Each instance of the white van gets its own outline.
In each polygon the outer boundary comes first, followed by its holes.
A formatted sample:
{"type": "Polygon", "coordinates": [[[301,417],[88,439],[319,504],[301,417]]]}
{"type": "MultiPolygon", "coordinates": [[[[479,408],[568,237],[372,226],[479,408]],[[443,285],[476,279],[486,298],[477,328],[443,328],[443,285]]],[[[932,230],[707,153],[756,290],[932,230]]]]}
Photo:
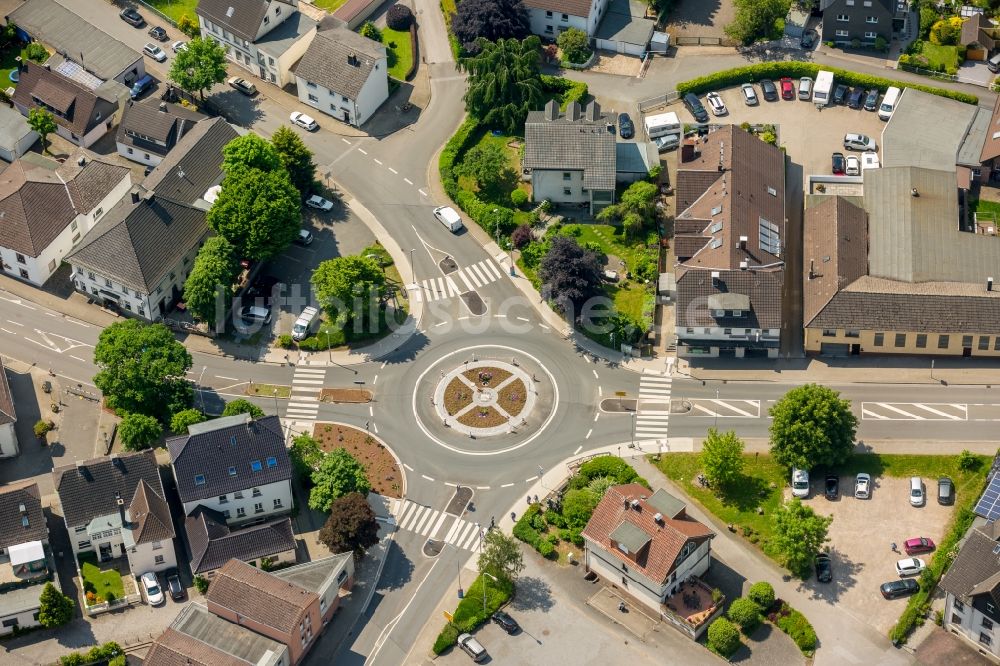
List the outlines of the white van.
{"type": "Polygon", "coordinates": [[[310,306],[304,309],[295,322],[292,329],[292,338],[298,342],[308,337],[314,324],[319,321],[319,313],[317,308],[310,306]]]}
{"type": "Polygon", "coordinates": [[[680,134],[682,126],[676,112],[669,112],[644,117],[644,124],[648,138],[652,140],[668,134],[680,134]]]}
{"type": "Polygon", "coordinates": [[[444,206],[435,208],[433,211],[434,216],[453,233],[459,231],[464,226],[461,218],[455,210],[450,207],[444,206]]]}
{"type": "Polygon", "coordinates": [[[901,92],[900,88],[896,87],[889,87],[878,110],[878,114],[879,118],[885,121],[889,120],[898,102],[901,92]]]}

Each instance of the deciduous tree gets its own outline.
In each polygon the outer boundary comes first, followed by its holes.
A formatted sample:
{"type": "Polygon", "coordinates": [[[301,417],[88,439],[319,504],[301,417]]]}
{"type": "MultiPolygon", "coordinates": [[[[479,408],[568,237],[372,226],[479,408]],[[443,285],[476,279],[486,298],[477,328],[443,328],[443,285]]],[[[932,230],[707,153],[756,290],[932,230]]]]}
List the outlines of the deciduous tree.
{"type": "Polygon", "coordinates": [[[705,475],[713,486],[722,490],[730,487],[742,477],[743,465],[743,442],[739,439],[734,431],[720,433],[714,428],[710,428],[704,441],[701,456],[702,467],[705,475]]]}
{"type": "Polygon", "coordinates": [[[325,454],[317,469],[313,471],[311,478],[313,485],[308,502],[311,509],[325,512],[329,510],[333,501],[349,493],[359,493],[365,497],[372,488],[364,468],[350,453],[343,449],[336,449],[329,453],[325,454]]]}
{"type": "Polygon", "coordinates": [[[202,412],[197,409],[191,408],[177,412],[171,417],[170,424],[170,430],[176,434],[186,434],[189,426],[204,422],[208,419],[202,412]]]}
{"type": "Polygon", "coordinates": [[[239,398],[227,403],[222,413],[222,416],[233,416],[241,414],[248,414],[253,419],[263,418],[264,414],[263,410],[255,404],[243,398],[239,398]]]}
{"type": "Polygon", "coordinates": [[[851,410],[850,402],[839,397],[839,393],[827,387],[814,384],[807,384],[791,390],[769,409],[772,420],[770,427],[771,451],[776,461],[787,468],[796,467],[806,469],[817,467],[834,467],[844,462],[853,451],[858,420],[851,410]]]}
{"type": "Polygon", "coordinates": [[[632,184],[623,192],[619,202],[606,207],[597,214],[599,220],[615,221],[622,224],[627,234],[634,237],[640,235],[644,228],[653,224],[656,216],[656,199],[658,192],[656,185],[647,181],[637,181],[632,184]]]}
{"type": "Polygon", "coordinates": [[[542,293],[553,300],[558,308],[566,313],[579,312],[582,305],[590,298],[600,293],[599,285],[601,278],[602,265],[595,253],[581,247],[574,238],[559,235],[552,238],[549,249],[541,261],[539,275],[543,285],[542,293]]]}
{"type": "Polygon", "coordinates": [[[483,541],[482,551],[478,559],[478,568],[480,572],[488,572],[501,579],[512,583],[524,568],[523,557],[517,541],[512,537],[505,534],[497,528],[486,531],[483,541]]]}
{"type": "Polygon", "coordinates": [[[330,317],[336,320],[340,326],[344,326],[358,315],[366,319],[373,303],[381,303],[386,291],[385,276],[384,272],[376,260],[361,256],[339,257],[322,262],[313,273],[311,280],[317,300],[330,317]]]}
{"type": "Polygon", "coordinates": [[[184,300],[188,309],[197,320],[210,323],[223,320],[232,298],[232,286],[239,271],[239,263],[233,246],[224,237],[216,236],[206,240],[196,257],[192,270],[184,286],[184,300]]]}
{"type": "Polygon", "coordinates": [[[162,425],[153,417],[137,413],[128,413],[122,419],[118,427],[117,432],[124,449],[128,451],[138,451],[148,448],[163,435],[162,425]]]}
{"type": "Polygon", "coordinates": [[[511,166],[507,153],[503,146],[496,142],[492,141],[475,146],[464,155],[461,162],[455,170],[457,174],[467,176],[475,179],[481,191],[493,198],[498,198],[502,191],[512,189],[516,184],[517,175],[511,166]]]}
{"type": "Polygon", "coordinates": [[[817,553],[828,538],[828,530],[833,518],[816,514],[811,507],[804,505],[798,498],[794,498],[779,507],[771,516],[773,532],[771,544],[779,553],[782,564],[792,572],[804,577],[808,574],[808,569],[817,553]]]}
{"type": "Polygon", "coordinates": [[[226,80],[227,73],[226,66],[227,61],[225,50],[222,45],[211,39],[195,37],[188,42],[186,47],[175,54],[169,70],[169,78],[184,90],[192,93],[197,92],[200,98],[204,100],[204,90],[226,80]]]}
{"type": "Polygon", "coordinates": [[[238,168],[227,174],[222,183],[222,190],[207,216],[209,226],[233,245],[240,259],[267,260],[282,252],[297,236],[301,228],[301,200],[298,192],[284,169],[266,172],[255,168],[238,168]]]}
{"type": "Polygon", "coordinates": [[[42,144],[44,153],[48,153],[48,143],[47,139],[48,135],[55,132],[57,128],[53,114],[44,108],[39,107],[35,107],[29,110],[27,121],[30,128],[39,134],[42,144]]]}
{"type": "Polygon", "coordinates": [[[452,32],[467,51],[471,53],[478,52],[477,40],[481,38],[492,42],[501,39],[522,39],[530,35],[530,23],[527,11],[520,0],[462,0],[457,4],[456,12],[452,17],[451,24],[452,32]]]}
{"type": "Polygon", "coordinates": [[[254,132],[250,132],[231,140],[223,149],[223,161],[222,168],[228,174],[242,168],[252,168],[264,171],[278,171],[283,169],[281,159],[275,145],[254,132]]]}
{"type": "Polygon", "coordinates": [[[44,628],[55,628],[66,624],[73,618],[74,610],[74,603],[72,599],[58,590],[51,582],[47,582],[43,588],[39,598],[39,606],[38,621],[44,628]]]}
{"type": "Polygon", "coordinates": [[[307,195],[314,186],[316,166],[313,159],[313,154],[305,145],[298,133],[283,125],[272,135],[271,142],[277,153],[281,163],[288,173],[292,183],[303,196],[307,195]]]}
{"type": "Polygon", "coordinates": [[[468,88],[464,98],[468,112],[489,127],[497,127],[512,135],[521,133],[529,110],[540,107],[543,101],[543,86],[539,70],[540,40],[535,35],[522,40],[514,39],[503,39],[493,42],[481,39],[476,42],[480,49],[478,54],[460,60],[459,67],[469,73],[468,88]]]}
{"type": "Polygon", "coordinates": [[[724,28],[727,35],[733,39],[743,44],[749,44],[759,39],[768,37],[774,29],[776,20],[785,18],[789,10],[791,0],[734,0],[735,12],[733,21],[724,28]]]}
{"type": "Polygon", "coordinates": [[[357,492],[350,492],[334,500],[330,506],[330,514],[319,533],[319,540],[334,553],[352,552],[357,556],[361,556],[371,547],[379,542],[378,533],[379,528],[376,516],[365,496],[357,492]]]}
{"type": "Polygon", "coordinates": [[[588,488],[567,490],[563,498],[563,514],[570,526],[582,528],[587,524],[600,499],[596,493],[588,488]]]}
{"type": "Polygon", "coordinates": [[[311,474],[320,463],[324,455],[317,441],[310,434],[304,433],[293,438],[292,445],[289,451],[289,456],[293,466],[301,475],[308,479],[311,474]]]}
{"type": "Polygon", "coordinates": [[[566,60],[572,63],[580,64],[586,62],[591,54],[588,35],[583,31],[577,28],[570,28],[560,33],[557,39],[557,44],[563,55],[566,60]]]}

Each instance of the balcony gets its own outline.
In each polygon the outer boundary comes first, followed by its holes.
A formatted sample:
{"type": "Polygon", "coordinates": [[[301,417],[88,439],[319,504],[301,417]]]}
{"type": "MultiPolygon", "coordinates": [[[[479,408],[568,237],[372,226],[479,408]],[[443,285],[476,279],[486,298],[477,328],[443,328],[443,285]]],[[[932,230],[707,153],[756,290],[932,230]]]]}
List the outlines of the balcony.
{"type": "Polygon", "coordinates": [[[692,576],[680,586],[675,594],[668,597],[661,607],[661,611],[666,618],[676,625],[683,627],[685,631],[699,633],[701,628],[724,606],[725,598],[721,597],[718,601],[713,601],[712,595],[713,589],[696,577],[692,576]]]}

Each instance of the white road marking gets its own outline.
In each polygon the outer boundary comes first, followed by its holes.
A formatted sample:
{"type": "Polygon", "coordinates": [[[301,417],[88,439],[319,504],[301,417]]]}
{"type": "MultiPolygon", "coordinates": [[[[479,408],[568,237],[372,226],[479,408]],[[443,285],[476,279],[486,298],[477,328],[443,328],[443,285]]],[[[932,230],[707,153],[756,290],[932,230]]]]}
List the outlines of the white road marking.
{"type": "Polygon", "coordinates": [[[376,158],[373,158],[373,161],[377,164],[381,166],[384,164],[378,159],[376,158]]]}
{"type": "Polygon", "coordinates": [[[600,415],[600,412],[596,412],[598,413],[595,413],[594,421],[596,422],[598,419],[600,415]]]}
{"type": "MultiPolygon", "coordinates": [[[[739,409],[734,406],[729,402],[724,401],[715,399],[711,399],[710,401],[715,404],[726,407],[736,412],[741,415],[752,418],[758,418],[760,414],[753,414],[747,411],[739,409]]],[[[744,401],[747,402],[753,402],[751,401],[744,401]]]]}
{"type": "Polygon", "coordinates": [[[540,324],[541,327],[546,330],[550,330],[550,327],[546,325],[542,324],[540,324]]]}
{"type": "Polygon", "coordinates": [[[372,385],[375,385],[377,382],[378,375],[375,375],[374,379],[373,377],[372,385]]]}
{"type": "Polygon", "coordinates": [[[240,381],[236,378],[226,376],[222,376],[216,375],[215,378],[217,378],[232,381],[240,381]]]}
{"type": "Polygon", "coordinates": [[[394,174],[397,174],[398,176],[398,171],[391,167],[388,167],[388,170],[394,174]]]}
{"type": "Polygon", "coordinates": [[[596,370],[597,369],[592,370],[592,371],[595,377],[595,379],[599,379],[599,376],[596,370]]]}
{"type": "Polygon", "coordinates": [[[908,417],[915,420],[926,420],[925,418],[919,415],[910,413],[886,403],[878,403],[880,407],[883,407],[897,413],[908,417]]]}
{"type": "Polygon", "coordinates": [[[403,463],[404,469],[405,467],[408,471],[413,472],[414,470],[412,467],[405,463],[403,463]]]}
{"type": "Polygon", "coordinates": [[[70,357],[83,363],[89,363],[86,360],[74,355],[69,355],[70,357]]]}
{"type": "Polygon", "coordinates": [[[372,425],[374,433],[377,434],[378,434],[379,431],[377,426],[378,425],[373,423],[372,425]]]}
{"type": "Polygon", "coordinates": [[[358,151],[363,154],[366,155],[368,155],[367,151],[361,148],[359,148],[358,151]]]}
{"type": "Polygon", "coordinates": [[[444,485],[451,487],[457,488],[457,484],[450,482],[444,482],[444,485]]]}
{"type": "Polygon", "coordinates": [[[388,362],[389,361],[385,361],[381,364],[380,369],[384,369],[386,366],[388,362]]]}
{"type": "Polygon", "coordinates": [[[434,478],[431,477],[424,474],[421,474],[422,478],[429,481],[434,482],[434,478]]]}
{"type": "Polygon", "coordinates": [[[65,320],[70,323],[87,328],[91,328],[91,325],[83,322],[72,319],[73,318],[66,317],[65,320]]]}
{"type": "Polygon", "coordinates": [[[370,404],[369,409],[370,416],[373,416],[373,406],[371,405],[370,404]]]}
{"type": "Polygon", "coordinates": [[[505,488],[514,486],[516,484],[512,483],[506,483],[508,484],[503,484],[502,483],[501,488],[505,488]]]}
{"type": "Polygon", "coordinates": [[[426,192],[424,190],[420,189],[418,189],[418,192],[422,195],[426,197],[428,196],[426,192]]]}
{"type": "Polygon", "coordinates": [[[529,320],[528,318],[522,317],[521,318],[520,316],[516,318],[520,321],[528,322],[529,320]]]}
{"type": "Polygon", "coordinates": [[[878,420],[887,420],[889,417],[875,413],[863,408],[862,411],[863,417],[867,417],[872,418],[878,420]]]}
{"type": "Polygon", "coordinates": [[[345,144],[351,145],[351,142],[347,140],[348,139],[342,137],[341,141],[342,140],[345,144]]]}
{"type": "Polygon", "coordinates": [[[525,483],[531,483],[531,482],[536,480],[539,477],[536,475],[534,476],[529,478],[525,480],[525,483]]]}
{"type": "Polygon", "coordinates": [[[598,386],[599,396],[603,396],[603,391],[602,386],[598,386]]]}
{"type": "Polygon", "coordinates": [[[0,331],[3,331],[9,334],[10,335],[14,336],[18,335],[9,330],[4,328],[0,328],[0,331]]]}
{"type": "Polygon", "coordinates": [[[412,186],[413,184],[413,182],[409,180],[410,179],[404,177],[403,181],[412,186]]]}
{"type": "Polygon", "coordinates": [[[490,488],[490,486],[476,486],[476,489],[481,490],[489,490],[490,488]]]}
{"type": "Polygon", "coordinates": [[[582,449],[582,445],[581,445],[574,451],[574,455],[578,454],[582,449]]]}
{"type": "Polygon", "coordinates": [[[14,325],[23,327],[25,325],[24,324],[11,320],[5,320],[8,321],[6,322],[14,325]]]}

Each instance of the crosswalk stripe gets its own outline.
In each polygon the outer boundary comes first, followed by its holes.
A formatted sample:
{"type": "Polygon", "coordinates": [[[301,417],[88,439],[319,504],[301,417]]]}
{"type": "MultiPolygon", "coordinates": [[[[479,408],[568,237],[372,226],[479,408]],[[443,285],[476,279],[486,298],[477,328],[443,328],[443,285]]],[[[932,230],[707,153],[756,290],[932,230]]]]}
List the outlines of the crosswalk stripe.
{"type": "Polygon", "coordinates": [[[471,550],[478,540],[479,538],[479,529],[476,529],[476,525],[473,525],[473,530],[467,539],[462,543],[461,548],[471,550]]]}
{"type": "Polygon", "coordinates": [[[474,291],[475,288],[469,279],[465,275],[464,271],[458,271],[458,275],[465,284],[469,291],[474,291]]]}
{"type": "Polygon", "coordinates": [[[301,374],[306,375],[326,375],[326,369],[311,368],[302,366],[297,366],[294,372],[294,375],[297,376],[301,374]]]}
{"type": "Polygon", "coordinates": [[[915,420],[926,420],[925,418],[919,415],[910,413],[886,403],[876,403],[880,407],[887,409],[912,418],[915,420]]]}
{"type": "Polygon", "coordinates": [[[414,525],[413,530],[415,532],[422,533],[422,531],[428,521],[433,519],[437,515],[437,511],[433,510],[429,510],[426,514],[418,523],[414,525]]]}
{"type": "Polygon", "coordinates": [[[289,407],[299,407],[309,409],[318,410],[318,403],[300,402],[291,402],[287,402],[289,407]]]}
{"type": "Polygon", "coordinates": [[[447,517],[448,514],[446,512],[442,511],[437,521],[434,525],[433,529],[426,535],[430,538],[434,538],[444,521],[447,517]]]}
{"type": "Polygon", "coordinates": [[[395,517],[396,522],[397,526],[401,524],[407,513],[407,512],[415,505],[407,500],[403,500],[400,504],[397,515],[395,517]]]}
{"type": "Polygon", "coordinates": [[[476,274],[471,270],[471,266],[470,266],[463,269],[463,274],[474,284],[475,288],[483,287],[483,285],[476,274]]]}
{"type": "Polygon", "coordinates": [[[484,285],[492,281],[485,273],[485,270],[478,264],[474,264],[469,267],[470,271],[474,273],[483,283],[484,285]]]}
{"type": "Polygon", "coordinates": [[[405,522],[401,524],[401,528],[410,530],[429,509],[428,507],[418,506],[416,510],[410,513],[405,522]]]}
{"type": "Polygon", "coordinates": [[[422,506],[408,501],[407,507],[403,514],[397,522],[398,526],[402,529],[405,523],[407,523],[420,513],[422,506]]]}
{"type": "Polygon", "coordinates": [[[662,415],[645,415],[637,416],[637,421],[642,422],[661,421],[665,422],[669,420],[669,415],[666,414],[662,415]]]}
{"type": "Polygon", "coordinates": [[[314,402],[318,402],[319,398],[316,394],[316,389],[297,389],[293,388],[292,393],[305,391],[309,394],[305,395],[292,395],[290,399],[297,401],[314,402]]]}
{"type": "Polygon", "coordinates": [[[451,543],[454,534],[464,522],[457,518],[452,524],[444,539],[445,542],[451,543]]]}
{"type": "Polygon", "coordinates": [[[449,275],[446,280],[448,287],[448,297],[458,296],[461,293],[459,289],[452,278],[449,275]]]}
{"type": "Polygon", "coordinates": [[[503,273],[496,264],[492,261],[488,260],[484,260],[482,263],[496,276],[495,279],[500,279],[503,277],[503,273]]]}
{"type": "Polygon", "coordinates": [[[469,533],[475,531],[475,525],[471,523],[466,523],[463,528],[460,534],[452,541],[453,545],[460,546],[464,543],[468,537],[469,533]]]}
{"type": "Polygon", "coordinates": [[[286,416],[303,417],[315,418],[318,412],[317,411],[305,410],[290,408],[286,410],[286,416]]]}

